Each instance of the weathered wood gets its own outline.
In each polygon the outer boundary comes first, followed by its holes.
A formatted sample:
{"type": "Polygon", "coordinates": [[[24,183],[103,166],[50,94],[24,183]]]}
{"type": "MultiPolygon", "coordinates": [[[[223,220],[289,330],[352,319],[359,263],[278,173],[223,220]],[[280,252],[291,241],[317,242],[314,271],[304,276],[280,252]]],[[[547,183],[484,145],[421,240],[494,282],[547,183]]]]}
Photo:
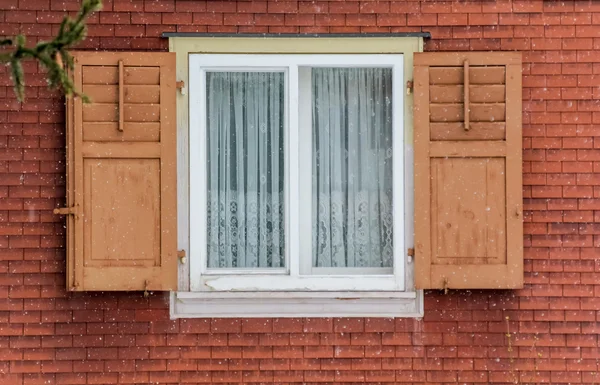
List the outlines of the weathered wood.
{"type": "Polygon", "coordinates": [[[430,143],[429,150],[429,155],[433,158],[438,157],[442,158],[457,157],[505,157],[507,152],[506,149],[506,141],[501,141],[436,141],[430,143]]]}
{"type": "MultiPolygon", "coordinates": [[[[505,84],[506,71],[504,66],[496,66],[486,67],[478,66],[474,63],[470,61],[470,84],[505,84]]],[[[442,85],[446,84],[455,85],[464,83],[464,72],[463,63],[461,63],[459,67],[431,67],[429,77],[431,85],[442,85]]]]}
{"type": "MultiPolygon", "coordinates": [[[[123,104],[123,122],[158,122],[160,118],[160,104],[123,104]]],[[[83,122],[119,122],[119,114],[120,108],[119,104],[101,104],[91,103],[83,106],[83,122]]]]}
{"type": "Polygon", "coordinates": [[[415,66],[413,71],[414,83],[414,118],[413,122],[414,132],[414,231],[415,257],[415,286],[423,288],[431,287],[431,251],[430,232],[431,226],[430,187],[430,162],[429,145],[430,141],[429,116],[429,66],[415,66]]]}
{"type": "Polygon", "coordinates": [[[425,53],[415,53],[413,61],[415,66],[428,66],[432,67],[439,66],[455,66],[462,67],[464,60],[468,60],[473,65],[496,66],[504,66],[512,64],[521,65],[521,53],[517,52],[429,52],[425,53]]]}
{"type": "MultiPolygon", "coordinates": [[[[501,122],[505,121],[506,108],[504,103],[485,104],[471,103],[470,106],[470,122],[501,122]]],[[[464,104],[436,104],[430,104],[430,118],[431,122],[465,122],[465,111],[464,104]]]]}
{"type": "Polygon", "coordinates": [[[135,266],[149,266],[160,265],[160,168],[159,159],[105,159],[92,157],[84,159],[84,190],[86,194],[83,209],[83,217],[90,219],[84,221],[84,250],[89,251],[84,254],[84,262],[86,266],[95,266],[116,267],[123,266],[123,261],[136,261],[135,266]]]}
{"type": "Polygon", "coordinates": [[[470,128],[469,126],[470,120],[470,110],[469,91],[470,87],[469,86],[469,65],[468,60],[465,60],[464,65],[464,77],[463,94],[464,102],[463,100],[464,108],[464,128],[467,132],[470,128]]]}
{"type": "MultiPolygon", "coordinates": [[[[118,63],[114,62],[113,66],[83,66],[82,70],[83,76],[82,84],[95,84],[102,85],[119,84],[119,74],[118,63]]],[[[152,66],[149,62],[149,67],[144,67],[138,64],[137,66],[130,66],[124,68],[123,79],[124,83],[130,85],[159,85],[160,73],[161,69],[156,66],[152,66]]]]}
{"type": "Polygon", "coordinates": [[[431,140],[434,141],[455,141],[478,140],[505,140],[505,122],[470,122],[470,130],[465,131],[461,122],[448,122],[442,123],[430,122],[431,140]]]}
{"type": "Polygon", "coordinates": [[[521,142],[521,62],[519,53],[487,53],[429,53],[415,54],[415,112],[414,127],[415,149],[415,265],[417,288],[518,288],[523,286],[522,167],[521,142]]]}
{"type": "MultiPolygon", "coordinates": [[[[133,104],[149,104],[160,103],[160,91],[158,85],[130,85],[124,84],[124,103],[133,104]]],[[[104,85],[88,84],[83,86],[83,92],[91,99],[93,103],[118,103],[118,87],[115,85],[104,85]]]]}
{"type": "MultiPolygon", "coordinates": [[[[472,103],[503,103],[505,100],[505,86],[502,84],[480,85],[475,85],[471,84],[470,87],[469,98],[472,103]]],[[[433,103],[463,103],[463,98],[464,86],[461,84],[457,85],[452,84],[448,85],[434,85],[430,86],[430,101],[433,103]]]]}
{"type": "Polygon", "coordinates": [[[124,123],[124,86],[123,61],[119,60],[118,64],[119,70],[119,78],[118,90],[119,95],[118,98],[118,125],[117,127],[118,131],[122,132],[124,123]]]}
{"type": "Polygon", "coordinates": [[[83,122],[83,141],[95,141],[99,142],[108,141],[149,141],[154,142],[160,139],[160,122],[125,122],[123,132],[118,132],[116,122],[83,122]]]}
{"type": "Polygon", "coordinates": [[[473,265],[506,263],[506,212],[504,171],[505,167],[504,158],[469,158],[462,157],[449,159],[441,158],[431,158],[431,164],[432,260],[432,264],[446,264],[473,265]]]}
{"type": "Polygon", "coordinates": [[[176,177],[175,82],[175,55],[171,53],[146,53],[82,52],[75,54],[74,81],[78,88],[90,93],[93,103],[83,105],[79,99],[69,101],[67,121],[68,159],[68,204],[75,205],[73,219],[67,222],[69,238],[67,251],[68,267],[68,290],[177,290],[177,278],[176,177]]]}

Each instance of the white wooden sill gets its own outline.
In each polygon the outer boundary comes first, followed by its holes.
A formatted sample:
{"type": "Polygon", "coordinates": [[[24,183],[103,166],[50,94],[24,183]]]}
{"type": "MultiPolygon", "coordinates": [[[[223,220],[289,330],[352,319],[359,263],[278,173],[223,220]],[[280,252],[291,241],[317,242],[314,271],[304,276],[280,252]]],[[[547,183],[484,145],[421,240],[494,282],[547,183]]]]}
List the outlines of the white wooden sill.
{"type": "Polygon", "coordinates": [[[400,292],[404,291],[403,281],[400,276],[386,275],[360,275],[350,276],[344,275],[338,276],[332,275],[320,276],[265,275],[229,275],[205,276],[191,284],[191,292],[201,291],[268,292],[290,292],[294,291],[307,292],[331,291],[344,292],[350,292],[393,291],[400,292]]]}
{"type": "Polygon", "coordinates": [[[321,291],[311,292],[172,292],[170,298],[170,312],[171,318],[206,318],[213,317],[236,318],[275,317],[423,317],[423,291],[418,290],[411,292],[325,292],[321,291]]]}

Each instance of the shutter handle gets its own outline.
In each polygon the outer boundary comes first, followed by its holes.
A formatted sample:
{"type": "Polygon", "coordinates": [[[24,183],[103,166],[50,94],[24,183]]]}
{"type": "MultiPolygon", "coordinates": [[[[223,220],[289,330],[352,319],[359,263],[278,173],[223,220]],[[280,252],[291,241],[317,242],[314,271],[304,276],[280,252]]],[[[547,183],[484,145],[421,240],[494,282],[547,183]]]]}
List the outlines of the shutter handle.
{"type": "Polygon", "coordinates": [[[463,103],[464,101],[464,130],[469,132],[470,128],[470,116],[469,95],[470,91],[469,84],[470,77],[469,72],[469,64],[468,60],[464,60],[464,93],[463,91],[464,98],[463,103]]]}
{"type": "Polygon", "coordinates": [[[119,83],[118,87],[119,91],[118,108],[118,119],[119,119],[117,128],[120,133],[124,131],[124,77],[124,68],[123,61],[119,60],[118,64],[119,76],[119,83]]]}
{"type": "Polygon", "coordinates": [[[521,217],[521,210],[518,206],[515,211],[515,215],[518,219],[519,218],[521,217]]]}

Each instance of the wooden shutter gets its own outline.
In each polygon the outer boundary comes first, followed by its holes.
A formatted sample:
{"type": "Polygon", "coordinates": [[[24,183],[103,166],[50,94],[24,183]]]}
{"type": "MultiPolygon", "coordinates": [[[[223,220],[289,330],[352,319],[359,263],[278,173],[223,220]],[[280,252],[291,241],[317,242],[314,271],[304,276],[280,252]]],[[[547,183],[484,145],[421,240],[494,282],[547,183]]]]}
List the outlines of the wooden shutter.
{"type": "Polygon", "coordinates": [[[75,68],[72,75],[77,89],[83,91],[93,101],[86,105],[78,98],[68,100],[67,113],[67,207],[54,212],[67,215],[67,286],[69,290],[175,290],[177,282],[176,203],[176,145],[175,54],[166,53],[79,52],[75,55],[75,68]]]}
{"type": "Polygon", "coordinates": [[[417,53],[414,57],[415,236],[415,280],[417,288],[500,289],[523,287],[522,164],[522,125],[521,53],[473,53],[417,53]]]}

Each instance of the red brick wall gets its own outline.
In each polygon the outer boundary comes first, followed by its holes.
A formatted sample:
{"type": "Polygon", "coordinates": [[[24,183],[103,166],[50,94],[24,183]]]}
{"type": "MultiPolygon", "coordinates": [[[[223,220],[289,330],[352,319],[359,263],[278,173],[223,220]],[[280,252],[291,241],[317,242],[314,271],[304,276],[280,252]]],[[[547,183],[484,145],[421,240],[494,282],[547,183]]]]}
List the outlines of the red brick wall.
{"type": "MultiPolygon", "coordinates": [[[[64,110],[61,98],[46,90],[44,77],[32,63],[26,64],[28,101],[21,106],[15,102],[5,68],[0,75],[0,385],[63,384],[302,382],[512,383],[598,383],[600,316],[600,263],[596,258],[600,235],[600,120],[600,1],[485,0],[481,1],[268,1],[105,0],[104,11],[93,16],[85,48],[100,49],[166,50],[168,41],[159,37],[163,31],[329,33],[431,31],[433,38],[425,44],[427,50],[523,50],[525,241],[525,289],[519,291],[427,293],[424,319],[226,319],[169,321],[166,295],[156,294],[146,299],[140,294],[68,294],[64,292],[64,223],[50,211],[64,201],[64,110]]],[[[76,0],[0,0],[0,34],[23,33],[44,39],[56,32],[64,11],[79,8],[76,0]]]]}

